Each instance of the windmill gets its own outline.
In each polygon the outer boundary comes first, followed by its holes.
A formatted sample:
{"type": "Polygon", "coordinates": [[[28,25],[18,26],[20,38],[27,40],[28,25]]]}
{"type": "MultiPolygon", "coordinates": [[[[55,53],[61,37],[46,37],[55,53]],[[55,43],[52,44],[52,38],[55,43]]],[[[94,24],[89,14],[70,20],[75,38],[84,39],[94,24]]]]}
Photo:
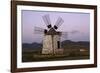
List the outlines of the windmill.
{"type": "MultiPolygon", "coordinates": [[[[51,25],[51,23],[49,15],[47,15],[49,14],[45,15],[44,14],[43,19],[47,27],[47,29],[44,29],[39,27],[35,27],[35,31],[34,29],[35,33],[40,34],[42,33],[43,35],[44,33],[43,42],[42,54],[63,54],[63,49],[61,49],[61,44],[60,39],[61,41],[61,36],[67,36],[68,34],[68,32],[64,32],[58,31],[57,30],[62,24],[64,21],[61,17],[58,18],[54,26],[51,25]]],[[[75,33],[78,31],[73,31],[70,33],[75,33]]]]}

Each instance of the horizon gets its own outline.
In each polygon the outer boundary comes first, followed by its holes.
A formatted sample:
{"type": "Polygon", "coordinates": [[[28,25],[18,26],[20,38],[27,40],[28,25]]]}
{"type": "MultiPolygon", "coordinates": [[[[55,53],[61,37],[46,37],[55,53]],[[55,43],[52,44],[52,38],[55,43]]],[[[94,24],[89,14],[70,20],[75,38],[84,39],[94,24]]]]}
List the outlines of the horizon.
{"type": "MultiPolygon", "coordinates": [[[[64,41],[60,41],[62,42],[66,41],[77,42],[91,42],[89,41],[78,41],[66,40],[62,40],[64,41]]],[[[32,42],[30,43],[21,43],[24,44],[30,44],[34,43],[41,44],[43,42],[32,42]]]]}

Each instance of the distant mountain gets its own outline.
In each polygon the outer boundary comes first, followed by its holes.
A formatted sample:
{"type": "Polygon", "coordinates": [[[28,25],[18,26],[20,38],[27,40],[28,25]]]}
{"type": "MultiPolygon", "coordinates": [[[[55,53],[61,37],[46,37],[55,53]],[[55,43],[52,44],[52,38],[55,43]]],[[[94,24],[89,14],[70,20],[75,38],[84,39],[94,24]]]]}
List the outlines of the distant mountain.
{"type": "Polygon", "coordinates": [[[61,42],[63,44],[74,44],[85,45],[89,45],[89,41],[79,41],[77,42],[69,40],[66,40],[61,42]]]}
{"type": "MultiPolygon", "coordinates": [[[[89,42],[87,41],[80,41],[76,42],[69,40],[64,40],[66,41],[62,41],[61,44],[62,48],[66,49],[70,48],[68,49],[73,48],[89,48],[89,42]]],[[[34,42],[36,43],[30,43],[32,44],[27,43],[23,43],[22,46],[22,51],[38,51],[42,50],[42,43],[38,43],[34,42]]]]}
{"type": "Polygon", "coordinates": [[[89,48],[89,43],[90,45],[89,41],[80,41],[76,42],[69,40],[64,40],[66,41],[62,41],[61,44],[62,48],[66,49],[67,48],[89,48]]]}
{"type": "Polygon", "coordinates": [[[42,44],[38,43],[34,42],[36,43],[30,43],[32,44],[27,43],[23,43],[22,45],[23,51],[30,51],[41,50],[42,48],[42,44]]]}

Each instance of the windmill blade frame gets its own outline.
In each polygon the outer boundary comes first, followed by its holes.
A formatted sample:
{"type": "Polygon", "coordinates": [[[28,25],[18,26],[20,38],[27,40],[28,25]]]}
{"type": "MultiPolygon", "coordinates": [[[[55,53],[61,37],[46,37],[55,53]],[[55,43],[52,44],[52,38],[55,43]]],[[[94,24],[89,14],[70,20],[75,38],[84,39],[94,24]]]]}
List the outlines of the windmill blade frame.
{"type": "Polygon", "coordinates": [[[56,22],[54,26],[55,29],[59,29],[57,28],[60,27],[64,21],[61,17],[59,17],[56,22]]]}
{"type": "Polygon", "coordinates": [[[43,19],[47,27],[47,28],[51,28],[52,27],[50,19],[49,14],[42,16],[43,19]]]}
{"type": "Polygon", "coordinates": [[[76,30],[75,30],[68,32],[63,32],[62,30],[61,35],[61,37],[64,38],[68,38],[69,33],[70,34],[74,34],[79,32],[76,30]]]}
{"type": "Polygon", "coordinates": [[[63,38],[67,38],[68,36],[68,32],[61,32],[61,37],[63,38]]]}
{"type": "Polygon", "coordinates": [[[45,29],[38,27],[35,26],[34,29],[34,33],[37,34],[44,34],[45,29]]]}

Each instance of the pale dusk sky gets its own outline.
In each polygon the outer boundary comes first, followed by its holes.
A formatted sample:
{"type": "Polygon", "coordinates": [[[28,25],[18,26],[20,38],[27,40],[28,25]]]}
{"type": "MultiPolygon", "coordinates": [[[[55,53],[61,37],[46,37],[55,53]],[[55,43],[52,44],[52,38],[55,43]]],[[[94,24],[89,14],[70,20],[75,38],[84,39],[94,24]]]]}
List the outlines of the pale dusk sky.
{"type": "Polygon", "coordinates": [[[38,34],[40,35],[34,34],[34,28],[35,26],[46,29],[47,28],[46,25],[43,20],[42,16],[47,15],[45,14],[49,14],[52,26],[56,24],[55,23],[58,17],[61,17],[64,21],[64,22],[58,29],[58,31],[70,32],[76,30],[78,31],[78,33],[72,34],[68,34],[68,37],[66,38],[62,38],[62,40],[66,40],[79,41],[89,41],[90,37],[90,14],[88,13],[83,13],[67,12],[50,12],[42,11],[22,10],[22,14],[21,12],[22,16],[22,42],[25,43],[40,42],[42,42],[43,34],[41,35],[42,34],[38,34]]]}

